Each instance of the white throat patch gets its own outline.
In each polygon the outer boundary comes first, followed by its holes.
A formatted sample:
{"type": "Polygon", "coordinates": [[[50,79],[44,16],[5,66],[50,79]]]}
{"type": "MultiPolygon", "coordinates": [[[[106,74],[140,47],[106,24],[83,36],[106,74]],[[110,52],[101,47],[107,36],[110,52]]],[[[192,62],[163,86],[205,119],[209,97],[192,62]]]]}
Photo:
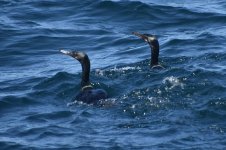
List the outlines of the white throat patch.
{"type": "Polygon", "coordinates": [[[148,41],[152,41],[156,40],[156,37],[154,36],[150,37],[148,37],[148,41]]]}
{"type": "Polygon", "coordinates": [[[84,58],[85,56],[86,55],[82,52],[81,52],[76,53],[80,56],[78,57],[84,58]]]}

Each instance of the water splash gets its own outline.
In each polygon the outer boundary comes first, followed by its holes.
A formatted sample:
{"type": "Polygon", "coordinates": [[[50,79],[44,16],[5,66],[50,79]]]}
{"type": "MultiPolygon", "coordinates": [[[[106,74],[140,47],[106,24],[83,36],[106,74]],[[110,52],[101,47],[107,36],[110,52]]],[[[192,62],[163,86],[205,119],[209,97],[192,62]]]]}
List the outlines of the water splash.
{"type": "Polygon", "coordinates": [[[184,89],[184,85],[185,87],[184,83],[181,83],[183,82],[176,77],[172,76],[169,77],[165,77],[167,78],[163,79],[162,83],[166,85],[165,90],[168,91],[173,89],[177,87],[182,88],[180,89],[184,89]]]}

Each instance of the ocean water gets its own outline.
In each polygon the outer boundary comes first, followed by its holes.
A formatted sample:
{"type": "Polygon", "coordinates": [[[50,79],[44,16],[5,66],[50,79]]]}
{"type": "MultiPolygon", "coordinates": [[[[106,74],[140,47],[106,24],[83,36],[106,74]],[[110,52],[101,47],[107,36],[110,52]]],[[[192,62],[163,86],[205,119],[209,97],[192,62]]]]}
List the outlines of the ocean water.
{"type": "Polygon", "coordinates": [[[193,1],[183,0],[115,0],[111,1],[101,0],[66,1],[60,0],[0,0],[0,7],[0,133],[0,149],[12,150],[33,149],[112,149],[116,150],[127,149],[201,149],[217,149],[221,150],[226,148],[226,36],[226,2],[222,0],[193,1]],[[70,49],[84,51],[89,55],[91,62],[91,80],[94,87],[105,89],[109,95],[109,99],[103,100],[100,105],[96,106],[79,103],[71,103],[74,97],[80,88],[81,66],[77,61],[60,53],[59,49],[70,49]],[[160,63],[166,68],[161,70],[154,70],[149,68],[150,56],[150,48],[145,42],[130,33],[135,32],[154,34],[158,37],[160,45],[160,63]]]}

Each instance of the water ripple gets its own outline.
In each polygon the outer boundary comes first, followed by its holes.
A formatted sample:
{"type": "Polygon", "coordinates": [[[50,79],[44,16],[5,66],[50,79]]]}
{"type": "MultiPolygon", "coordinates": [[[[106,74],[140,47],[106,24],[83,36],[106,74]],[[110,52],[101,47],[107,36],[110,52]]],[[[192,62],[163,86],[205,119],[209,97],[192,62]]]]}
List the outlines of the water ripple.
{"type": "Polygon", "coordinates": [[[201,149],[224,149],[225,145],[225,100],[226,96],[225,75],[226,68],[225,37],[226,30],[225,21],[225,2],[220,0],[214,1],[197,1],[189,2],[185,0],[162,1],[132,0],[100,0],[94,1],[90,0],[65,2],[61,0],[57,1],[48,0],[42,1],[16,0],[8,1],[4,0],[0,2],[1,7],[0,14],[0,71],[0,110],[2,115],[0,129],[0,148],[5,149],[151,149],[201,149]],[[89,55],[91,62],[91,70],[90,77],[92,85],[96,88],[104,88],[111,98],[101,101],[97,106],[75,102],[74,97],[80,89],[81,71],[81,65],[76,61],[59,53],[61,48],[84,51],[89,55]],[[160,55],[159,60],[164,69],[156,70],[150,68],[150,47],[140,39],[132,35],[133,31],[154,34],[158,37],[160,45],[160,55]]]}

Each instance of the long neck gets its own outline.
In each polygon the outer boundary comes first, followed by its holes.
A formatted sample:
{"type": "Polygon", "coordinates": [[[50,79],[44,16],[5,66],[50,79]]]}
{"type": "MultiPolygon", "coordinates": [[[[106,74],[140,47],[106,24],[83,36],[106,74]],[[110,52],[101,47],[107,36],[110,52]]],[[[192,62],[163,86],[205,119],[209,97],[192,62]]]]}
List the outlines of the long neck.
{"type": "Polygon", "coordinates": [[[149,43],[149,44],[151,48],[151,66],[159,65],[158,64],[159,50],[159,44],[158,40],[156,40],[151,43],[149,43]]]}
{"type": "Polygon", "coordinates": [[[89,56],[85,56],[81,63],[82,67],[82,76],[81,87],[83,87],[89,85],[90,85],[89,77],[90,69],[90,61],[88,57],[89,56]]]}

